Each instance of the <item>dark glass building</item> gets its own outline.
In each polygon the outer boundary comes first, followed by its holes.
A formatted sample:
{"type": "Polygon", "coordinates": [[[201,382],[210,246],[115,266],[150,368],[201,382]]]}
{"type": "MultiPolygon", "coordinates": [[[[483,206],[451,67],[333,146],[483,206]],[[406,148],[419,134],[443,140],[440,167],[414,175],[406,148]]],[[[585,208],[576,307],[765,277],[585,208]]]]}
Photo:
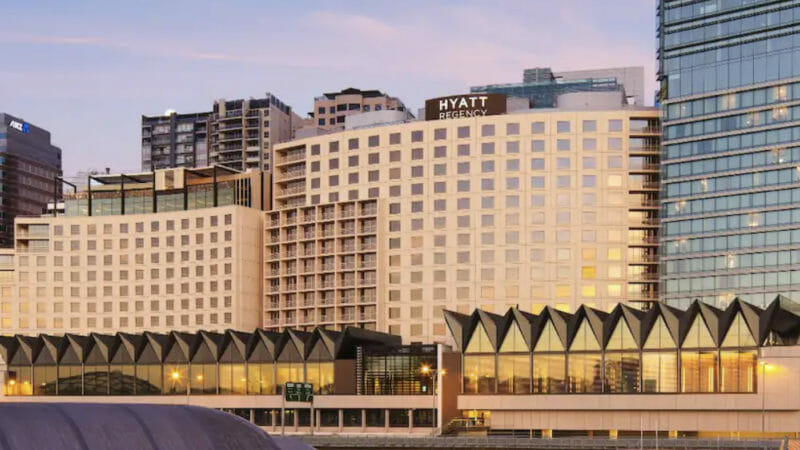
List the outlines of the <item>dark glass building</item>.
{"type": "Polygon", "coordinates": [[[676,1],[660,0],[657,8],[658,24],[660,100],[663,114],[662,166],[661,297],[667,304],[684,307],[695,298],[724,307],[737,294],[741,299],[762,306],[778,293],[798,297],[800,288],[800,212],[800,106],[796,106],[800,92],[800,1],[736,0],[676,1]]]}
{"type": "Polygon", "coordinates": [[[48,202],[60,196],[60,185],[54,185],[54,178],[62,175],[61,149],[50,144],[50,133],[19,118],[0,112],[0,247],[13,247],[14,218],[19,216],[43,214],[48,202]]]}

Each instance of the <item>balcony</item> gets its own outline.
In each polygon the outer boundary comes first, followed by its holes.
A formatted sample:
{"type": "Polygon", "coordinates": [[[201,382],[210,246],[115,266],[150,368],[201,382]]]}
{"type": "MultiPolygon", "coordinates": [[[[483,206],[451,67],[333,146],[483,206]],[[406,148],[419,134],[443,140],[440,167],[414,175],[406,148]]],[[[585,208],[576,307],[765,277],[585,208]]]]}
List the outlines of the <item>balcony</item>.
{"type": "Polygon", "coordinates": [[[373,225],[371,226],[363,226],[362,225],[360,233],[365,234],[367,233],[372,234],[376,232],[377,228],[377,227],[373,225]]]}
{"type": "Polygon", "coordinates": [[[343,296],[340,300],[340,304],[355,304],[355,296],[343,296]]]}
{"type": "Polygon", "coordinates": [[[657,135],[661,133],[660,126],[654,125],[650,125],[642,127],[630,127],[630,135],[647,134],[652,134],[657,135]]]}
{"type": "Polygon", "coordinates": [[[355,234],[355,227],[345,227],[347,228],[342,228],[340,234],[345,235],[350,235],[355,234]]]}
{"type": "Polygon", "coordinates": [[[323,271],[334,271],[337,269],[336,268],[335,264],[331,263],[327,263],[329,264],[322,264],[320,269],[323,271]]]}
{"type": "Polygon", "coordinates": [[[325,289],[329,289],[334,288],[336,287],[335,282],[331,281],[324,281],[320,283],[320,288],[325,289]]]}
{"type": "Polygon", "coordinates": [[[636,164],[632,164],[629,166],[629,170],[635,172],[639,171],[658,172],[660,169],[660,164],[656,163],[640,163],[636,164]]]}
{"type": "Polygon", "coordinates": [[[658,273],[652,273],[646,272],[648,273],[631,274],[629,280],[631,282],[653,282],[658,281],[659,277],[658,273]]]}
{"type": "Polygon", "coordinates": [[[343,270],[354,270],[355,268],[355,264],[352,262],[348,262],[346,263],[342,263],[340,269],[343,270]]]}
{"type": "Polygon", "coordinates": [[[359,298],[359,303],[364,304],[370,303],[375,303],[376,301],[376,296],[363,296],[359,298]]]}
{"type": "Polygon", "coordinates": [[[306,173],[304,169],[302,170],[292,170],[279,173],[277,177],[277,181],[283,181],[292,179],[297,178],[304,177],[306,173]]]}
{"type": "Polygon", "coordinates": [[[361,208],[361,215],[364,216],[372,216],[377,214],[377,207],[375,206],[366,206],[361,208]]]}
{"type": "Polygon", "coordinates": [[[360,321],[371,321],[376,319],[376,315],[373,313],[359,313],[358,317],[360,321]]]}
{"type": "Polygon", "coordinates": [[[659,218],[629,218],[629,225],[634,226],[659,226],[659,218]]]}
{"type": "Polygon", "coordinates": [[[343,322],[351,322],[355,321],[355,314],[351,314],[341,314],[339,320],[343,322]]]}
{"type": "Polygon", "coordinates": [[[372,276],[368,277],[364,277],[360,279],[360,285],[375,285],[376,283],[376,277],[372,276]]]}
{"type": "Polygon", "coordinates": [[[629,147],[629,154],[641,154],[656,155],[660,154],[660,146],[656,145],[644,145],[640,146],[633,146],[629,147]]]}
{"type": "Polygon", "coordinates": [[[644,264],[657,263],[659,260],[658,256],[654,254],[646,254],[642,255],[633,255],[628,257],[628,263],[642,263],[644,264]]]}

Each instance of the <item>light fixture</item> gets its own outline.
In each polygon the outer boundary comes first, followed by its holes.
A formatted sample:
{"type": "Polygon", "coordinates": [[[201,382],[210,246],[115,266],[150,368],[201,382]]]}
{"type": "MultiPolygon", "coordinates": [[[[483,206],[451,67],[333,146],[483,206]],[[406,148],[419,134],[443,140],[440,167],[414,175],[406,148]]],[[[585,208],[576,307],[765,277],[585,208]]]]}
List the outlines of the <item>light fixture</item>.
{"type": "Polygon", "coordinates": [[[180,376],[178,372],[177,371],[173,371],[171,375],[173,380],[178,380],[180,376]]]}
{"type": "Polygon", "coordinates": [[[430,366],[426,365],[422,365],[420,369],[421,373],[426,374],[428,374],[430,371],[430,366]]]}
{"type": "Polygon", "coordinates": [[[14,385],[16,384],[15,380],[11,379],[13,380],[9,380],[9,385],[13,386],[14,385]]]}
{"type": "Polygon", "coordinates": [[[197,377],[197,381],[198,380],[202,381],[203,380],[203,376],[201,375],[197,375],[196,379],[197,377]]]}

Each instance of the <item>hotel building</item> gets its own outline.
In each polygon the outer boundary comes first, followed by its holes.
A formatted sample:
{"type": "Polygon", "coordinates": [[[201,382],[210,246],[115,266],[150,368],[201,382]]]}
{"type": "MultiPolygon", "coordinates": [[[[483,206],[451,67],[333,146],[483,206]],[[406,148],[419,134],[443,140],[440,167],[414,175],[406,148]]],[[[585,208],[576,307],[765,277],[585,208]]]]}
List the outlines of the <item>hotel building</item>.
{"type": "Polygon", "coordinates": [[[797,297],[800,292],[800,251],[800,172],[798,168],[800,157],[800,53],[800,7],[795,1],[734,1],[686,2],[661,0],[658,5],[659,74],[663,124],[662,179],[663,206],[661,299],[671,305],[684,307],[695,298],[723,307],[735,297],[762,306],[778,294],[797,297]]]}
{"type": "Polygon", "coordinates": [[[506,114],[445,120],[418,121],[346,131],[284,143],[275,147],[273,206],[265,226],[265,325],[268,329],[361,326],[400,335],[410,341],[447,340],[441,312],[447,308],[465,313],[477,308],[496,312],[516,305],[538,311],[549,305],[571,312],[584,302],[608,311],[621,302],[651,303],[657,299],[657,259],[659,143],[658,111],[651,108],[621,107],[619,96],[615,105],[603,108],[527,110],[506,114]]]}
{"type": "Polygon", "coordinates": [[[92,176],[88,190],[65,195],[65,215],[18,218],[15,223],[15,249],[0,255],[0,328],[3,334],[125,332],[139,331],[252,329],[261,325],[262,308],[261,259],[262,209],[269,192],[260,171],[239,173],[217,168],[191,169],[164,169],[153,173],[92,176]]]}

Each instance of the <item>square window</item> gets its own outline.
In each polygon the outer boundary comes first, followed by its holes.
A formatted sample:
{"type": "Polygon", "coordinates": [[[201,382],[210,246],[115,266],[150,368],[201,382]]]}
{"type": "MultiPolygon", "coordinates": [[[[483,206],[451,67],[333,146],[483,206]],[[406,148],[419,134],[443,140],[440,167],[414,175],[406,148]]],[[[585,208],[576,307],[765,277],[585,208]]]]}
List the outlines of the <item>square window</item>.
{"type": "Polygon", "coordinates": [[[557,133],[569,133],[570,131],[570,122],[568,121],[557,121],[557,133]]]}

